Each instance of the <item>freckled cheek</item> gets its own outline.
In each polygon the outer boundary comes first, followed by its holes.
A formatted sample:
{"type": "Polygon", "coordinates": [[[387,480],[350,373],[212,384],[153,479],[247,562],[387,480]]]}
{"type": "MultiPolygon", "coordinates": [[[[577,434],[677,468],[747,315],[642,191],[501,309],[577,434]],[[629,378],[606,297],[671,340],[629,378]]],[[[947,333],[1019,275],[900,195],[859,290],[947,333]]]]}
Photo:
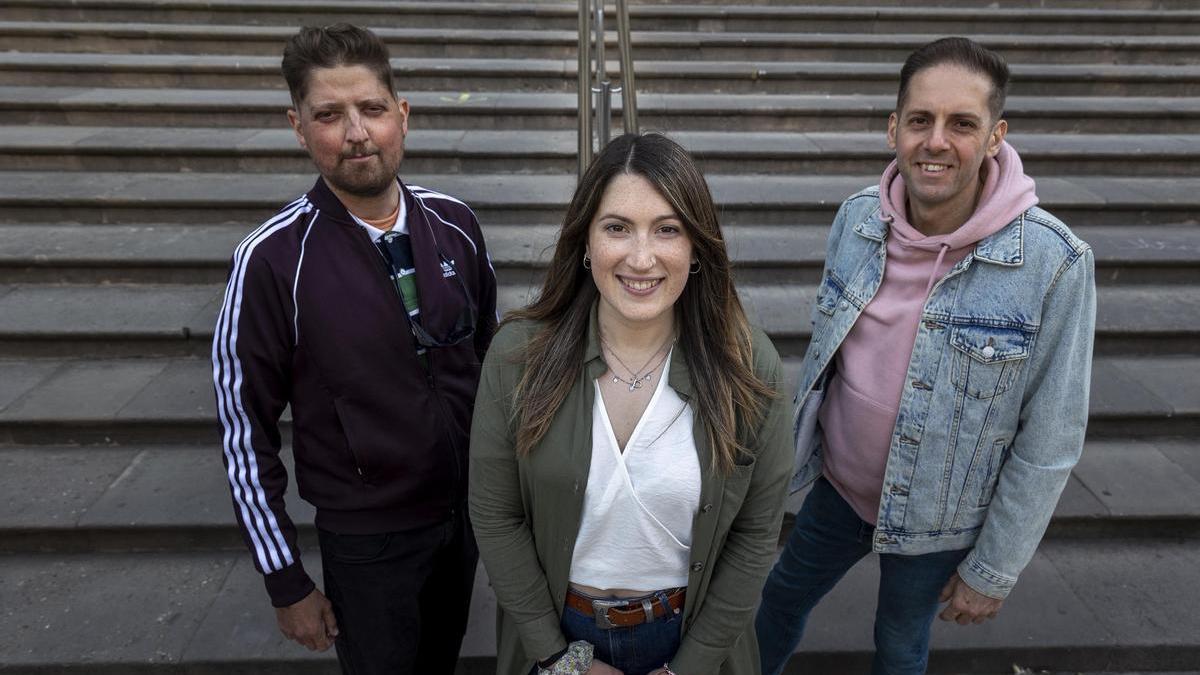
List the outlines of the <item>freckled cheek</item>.
{"type": "Polygon", "coordinates": [[[611,242],[600,241],[592,244],[591,251],[592,267],[594,271],[598,270],[609,271],[621,261],[625,256],[625,252],[621,246],[615,245],[611,242]]]}
{"type": "Polygon", "coordinates": [[[674,243],[660,252],[658,258],[661,262],[669,271],[673,275],[682,275],[686,278],[690,269],[693,252],[693,248],[689,242],[674,243]]]}

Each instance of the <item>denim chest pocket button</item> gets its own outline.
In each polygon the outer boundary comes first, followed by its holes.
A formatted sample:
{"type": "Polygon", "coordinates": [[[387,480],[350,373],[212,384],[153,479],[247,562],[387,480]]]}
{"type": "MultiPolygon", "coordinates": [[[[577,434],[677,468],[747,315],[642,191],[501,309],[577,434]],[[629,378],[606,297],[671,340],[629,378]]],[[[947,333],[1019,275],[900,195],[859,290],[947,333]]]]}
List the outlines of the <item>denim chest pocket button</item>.
{"type": "Polygon", "coordinates": [[[951,345],[968,356],[983,363],[992,363],[1023,359],[1028,356],[1032,333],[1021,329],[984,326],[963,325],[953,328],[950,338],[951,345]]]}
{"type": "Polygon", "coordinates": [[[950,343],[954,348],[953,381],[958,389],[972,398],[985,399],[997,396],[1009,390],[1018,377],[1024,362],[1029,356],[1033,333],[1022,329],[972,325],[958,325],[951,330],[950,343]]]}

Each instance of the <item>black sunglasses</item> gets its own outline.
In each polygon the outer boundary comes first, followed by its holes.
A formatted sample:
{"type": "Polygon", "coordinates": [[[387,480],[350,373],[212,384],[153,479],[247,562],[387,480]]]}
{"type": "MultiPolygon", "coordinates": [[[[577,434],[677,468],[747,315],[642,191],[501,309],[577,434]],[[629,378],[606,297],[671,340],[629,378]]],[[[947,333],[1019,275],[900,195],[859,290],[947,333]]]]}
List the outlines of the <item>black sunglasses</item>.
{"type": "MultiPolygon", "coordinates": [[[[407,311],[403,312],[408,319],[414,336],[419,345],[426,348],[455,346],[473,337],[476,329],[477,315],[477,308],[470,293],[452,261],[438,248],[437,253],[442,269],[450,269],[453,277],[462,293],[465,301],[464,306],[456,319],[453,327],[442,337],[435,337],[422,326],[418,317],[412,317],[407,311]]],[[[389,268],[389,276],[400,300],[404,302],[396,273],[399,267],[396,263],[389,245],[385,241],[385,245],[379,248],[383,253],[389,268]]]]}

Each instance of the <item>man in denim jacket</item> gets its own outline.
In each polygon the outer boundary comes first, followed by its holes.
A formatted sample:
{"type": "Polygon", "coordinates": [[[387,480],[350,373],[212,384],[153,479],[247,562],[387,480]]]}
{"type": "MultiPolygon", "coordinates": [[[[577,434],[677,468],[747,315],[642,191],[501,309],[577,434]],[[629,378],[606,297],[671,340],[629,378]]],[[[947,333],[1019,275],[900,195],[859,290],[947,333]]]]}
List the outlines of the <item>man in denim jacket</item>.
{"type": "Polygon", "coordinates": [[[767,582],[756,623],[765,673],[779,673],[799,642],[810,610],[858,560],[873,551],[880,554],[881,577],[876,616],[874,673],[924,673],[931,623],[942,601],[941,618],[965,624],[993,618],[1033,554],[1082,447],[1087,417],[1095,308],[1093,253],[1062,223],[1038,206],[1033,180],[1024,174],[1018,154],[1004,140],[1008,124],[1001,118],[1009,73],[1001,57],[964,38],[945,38],[916,50],[902,68],[896,111],[889,116],[888,139],[897,156],[879,182],[844,201],[833,224],[797,400],[795,490],[816,480],[781,556],[767,582]]]}

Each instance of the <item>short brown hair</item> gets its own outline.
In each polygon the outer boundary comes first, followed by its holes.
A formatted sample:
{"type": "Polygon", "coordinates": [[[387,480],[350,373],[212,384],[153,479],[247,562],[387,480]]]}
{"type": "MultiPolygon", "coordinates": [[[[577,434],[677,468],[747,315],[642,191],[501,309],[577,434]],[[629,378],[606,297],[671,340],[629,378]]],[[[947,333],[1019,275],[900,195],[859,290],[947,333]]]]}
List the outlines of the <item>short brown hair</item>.
{"type": "Polygon", "coordinates": [[[347,23],[336,23],[325,27],[304,27],[289,39],[284,49],[281,70],[288,86],[293,103],[297,105],[306,97],[310,74],[314,69],[353,65],[362,65],[371,70],[383,85],[395,96],[395,88],[388,49],[379,37],[369,30],[347,23]]]}
{"type": "Polygon", "coordinates": [[[987,78],[992,83],[992,92],[987,103],[993,123],[1000,119],[1004,109],[1009,83],[1009,69],[1003,58],[998,54],[965,37],[946,37],[924,45],[908,56],[901,70],[899,90],[897,98],[896,111],[900,111],[904,104],[908,86],[911,78],[921,71],[943,64],[954,65],[987,78]]]}

